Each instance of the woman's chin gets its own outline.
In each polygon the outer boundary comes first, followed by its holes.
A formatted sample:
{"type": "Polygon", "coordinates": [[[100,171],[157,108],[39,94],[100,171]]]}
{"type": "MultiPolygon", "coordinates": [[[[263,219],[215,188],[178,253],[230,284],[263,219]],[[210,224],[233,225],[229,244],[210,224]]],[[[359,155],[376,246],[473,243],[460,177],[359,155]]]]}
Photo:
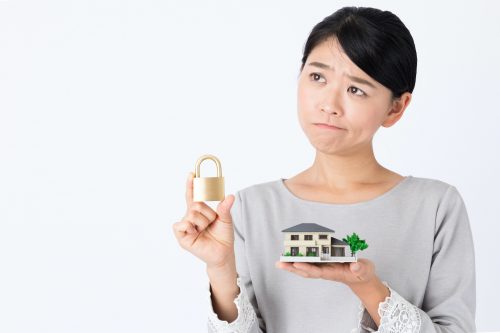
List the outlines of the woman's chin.
{"type": "Polygon", "coordinates": [[[342,147],[336,142],[329,141],[329,142],[322,141],[320,142],[311,142],[311,143],[316,150],[325,154],[341,154],[345,149],[346,148],[342,147]]]}

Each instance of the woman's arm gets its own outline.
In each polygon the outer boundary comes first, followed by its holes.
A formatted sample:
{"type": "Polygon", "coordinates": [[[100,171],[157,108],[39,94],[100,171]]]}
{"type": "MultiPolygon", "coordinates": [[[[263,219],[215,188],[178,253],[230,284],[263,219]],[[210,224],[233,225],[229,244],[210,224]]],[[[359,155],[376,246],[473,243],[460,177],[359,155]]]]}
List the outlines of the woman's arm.
{"type": "Polygon", "coordinates": [[[388,285],[391,293],[390,297],[380,304],[378,312],[382,315],[380,321],[377,325],[371,313],[372,309],[364,308],[360,324],[361,328],[360,332],[377,332],[381,333],[397,331],[413,333],[421,332],[438,333],[467,333],[476,331],[475,317],[476,303],[475,257],[473,240],[468,215],[462,198],[455,187],[450,186],[441,201],[436,214],[434,248],[428,282],[424,297],[420,307],[410,303],[388,285]]]}
{"type": "Polygon", "coordinates": [[[209,294],[212,288],[214,295],[213,299],[209,297],[209,306],[210,310],[209,314],[208,327],[210,333],[220,333],[224,332],[239,333],[261,333],[266,332],[265,324],[260,314],[256,300],[245,254],[245,241],[243,229],[244,229],[241,213],[242,200],[239,191],[235,196],[235,200],[231,210],[231,214],[233,218],[234,238],[234,264],[235,270],[231,264],[220,270],[214,270],[207,268],[207,272],[209,276],[209,294]]]}
{"type": "Polygon", "coordinates": [[[234,301],[240,292],[240,289],[237,284],[237,275],[235,263],[234,264],[234,257],[233,260],[222,267],[207,267],[207,273],[209,278],[211,298],[213,310],[217,314],[219,319],[227,321],[230,323],[236,319],[238,315],[238,311],[234,301]]]}
{"type": "MultiPolygon", "coordinates": [[[[224,200],[220,202],[216,212],[204,202],[194,202],[193,197],[193,191],[194,172],[189,172],[186,184],[186,192],[185,196],[187,208],[186,213],[182,220],[173,224],[173,230],[176,238],[182,248],[190,252],[207,264],[207,272],[209,276],[208,296],[210,312],[208,324],[209,332],[222,332],[247,333],[254,323],[255,313],[250,303],[246,297],[245,288],[240,289],[240,279],[235,275],[238,270],[235,260],[235,248],[239,253],[239,257],[243,262],[243,269],[246,265],[243,244],[244,240],[241,235],[233,226],[232,214],[236,215],[237,223],[241,218],[240,208],[241,200],[238,192],[236,205],[234,205],[236,197],[232,195],[226,196],[224,200]],[[223,319],[221,320],[214,311],[214,307],[223,319]],[[210,292],[213,291],[213,301],[210,292]],[[209,288],[212,283],[213,290],[209,288]],[[230,325],[227,320],[231,321],[230,325]]],[[[247,277],[245,285],[251,287],[251,283],[247,277]]],[[[251,331],[260,333],[255,330],[251,331]]]]}

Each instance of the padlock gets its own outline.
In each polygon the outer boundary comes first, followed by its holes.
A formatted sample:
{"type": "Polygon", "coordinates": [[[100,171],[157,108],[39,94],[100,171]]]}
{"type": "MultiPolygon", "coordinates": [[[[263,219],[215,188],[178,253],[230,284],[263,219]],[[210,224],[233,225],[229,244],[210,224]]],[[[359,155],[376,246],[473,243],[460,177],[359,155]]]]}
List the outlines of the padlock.
{"type": "Polygon", "coordinates": [[[222,176],[222,171],[220,162],[217,157],[208,154],[200,157],[197,161],[195,167],[195,176],[193,179],[193,201],[220,201],[225,198],[224,183],[224,179],[222,176]],[[200,177],[200,166],[202,162],[207,159],[209,159],[215,162],[217,170],[217,177],[200,177]]]}

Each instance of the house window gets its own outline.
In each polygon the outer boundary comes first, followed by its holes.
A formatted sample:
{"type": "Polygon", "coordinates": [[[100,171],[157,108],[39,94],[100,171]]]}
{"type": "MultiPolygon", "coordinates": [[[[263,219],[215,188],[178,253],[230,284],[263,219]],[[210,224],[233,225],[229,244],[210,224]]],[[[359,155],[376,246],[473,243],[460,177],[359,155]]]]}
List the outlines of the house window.
{"type": "Polygon", "coordinates": [[[291,235],[291,240],[299,240],[299,235],[291,235]]]}
{"type": "Polygon", "coordinates": [[[326,235],[319,235],[319,239],[328,239],[328,236],[326,235]]]}
{"type": "Polygon", "coordinates": [[[313,239],[312,235],[306,235],[304,236],[304,240],[307,240],[305,241],[309,240],[313,240],[313,239]]]}
{"type": "Polygon", "coordinates": [[[291,256],[297,256],[299,252],[299,247],[291,247],[291,256]]]}
{"type": "Polygon", "coordinates": [[[345,249],[342,247],[332,247],[332,255],[335,256],[345,256],[345,249]]]}
{"type": "Polygon", "coordinates": [[[329,247],[324,246],[322,249],[324,254],[328,254],[329,252],[329,247]]]}
{"type": "Polygon", "coordinates": [[[318,248],[316,247],[306,247],[306,256],[318,256],[318,248]]]}

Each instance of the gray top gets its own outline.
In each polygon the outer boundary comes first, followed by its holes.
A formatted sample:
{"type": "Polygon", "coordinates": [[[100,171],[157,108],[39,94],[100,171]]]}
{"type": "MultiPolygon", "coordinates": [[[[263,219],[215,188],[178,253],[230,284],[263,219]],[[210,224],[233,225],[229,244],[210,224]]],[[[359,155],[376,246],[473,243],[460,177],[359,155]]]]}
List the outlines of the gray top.
{"type": "Polygon", "coordinates": [[[371,200],[350,204],[335,204],[304,200],[291,193],[281,179],[253,185],[236,192],[231,214],[233,218],[235,231],[235,250],[238,275],[257,317],[249,332],[287,333],[312,332],[350,332],[360,324],[360,301],[346,285],[332,281],[306,278],[274,267],[284,249],[284,230],[302,223],[316,223],[335,231],[334,236],[340,239],[355,232],[370,245],[367,249],[358,253],[358,258],[366,258],[374,262],[378,277],[413,307],[419,321],[419,328],[410,332],[474,332],[476,299],[474,247],[467,211],[461,196],[455,187],[439,180],[410,176],[406,177],[390,190],[371,200]]]}

